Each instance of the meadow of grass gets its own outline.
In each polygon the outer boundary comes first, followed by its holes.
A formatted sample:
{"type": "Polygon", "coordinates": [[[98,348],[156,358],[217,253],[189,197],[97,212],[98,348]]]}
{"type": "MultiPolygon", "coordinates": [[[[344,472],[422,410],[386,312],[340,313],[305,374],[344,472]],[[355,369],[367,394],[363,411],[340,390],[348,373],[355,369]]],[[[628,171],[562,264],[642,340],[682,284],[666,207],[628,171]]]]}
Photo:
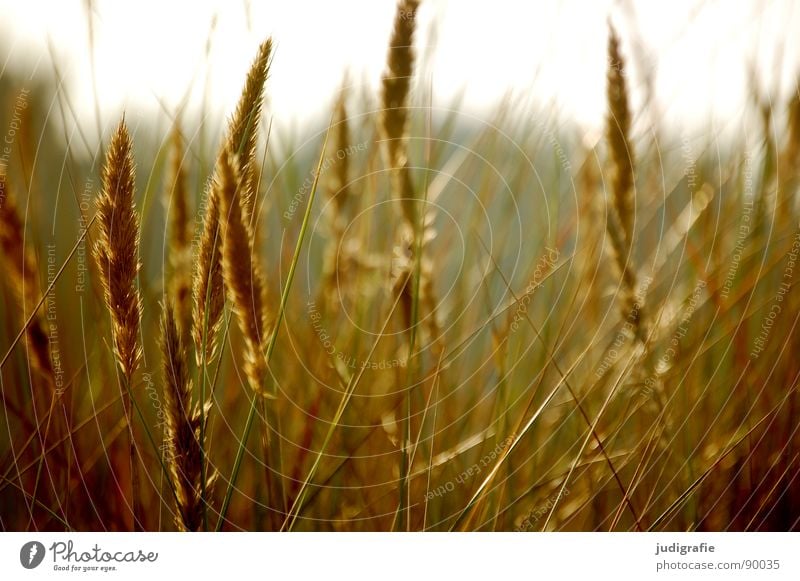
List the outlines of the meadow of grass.
{"type": "Polygon", "coordinates": [[[800,436],[798,430],[800,231],[797,178],[800,167],[800,95],[768,107],[757,99],[737,138],[690,138],[656,125],[630,99],[630,54],[624,35],[609,27],[606,132],[594,137],[510,95],[485,119],[431,106],[433,85],[417,53],[416,0],[400,0],[378,94],[346,80],[329,105],[330,116],[305,133],[288,132],[268,105],[270,62],[281,57],[268,38],[259,48],[225,121],[174,111],[149,124],[121,116],[102,129],[102,144],[95,149],[75,123],[69,96],[60,85],[5,75],[0,81],[0,244],[2,251],[0,358],[0,528],[4,530],[279,530],[318,531],[795,530],[800,522],[800,436]]]}

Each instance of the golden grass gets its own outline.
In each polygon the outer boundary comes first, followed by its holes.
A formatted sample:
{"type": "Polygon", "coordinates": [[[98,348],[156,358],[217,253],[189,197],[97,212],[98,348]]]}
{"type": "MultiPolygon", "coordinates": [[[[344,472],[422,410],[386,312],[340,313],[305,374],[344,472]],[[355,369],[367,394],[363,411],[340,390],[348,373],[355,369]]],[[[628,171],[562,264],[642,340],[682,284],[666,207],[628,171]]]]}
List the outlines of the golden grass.
{"type": "Polygon", "coordinates": [[[413,38],[416,27],[416,14],[419,4],[418,0],[400,0],[397,5],[393,29],[387,59],[387,65],[382,80],[380,127],[385,144],[387,163],[392,175],[394,192],[400,203],[407,226],[413,230],[416,224],[415,194],[408,169],[407,144],[407,129],[409,113],[409,98],[414,62],[413,38]]]}
{"type": "Polygon", "coordinates": [[[575,144],[570,129],[553,131],[507,99],[486,126],[463,125],[460,112],[410,106],[427,87],[414,91],[417,1],[398,2],[379,96],[341,91],[324,144],[311,138],[308,151],[291,149],[303,140],[280,131],[261,152],[264,88],[272,55],[271,40],[260,45],[224,133],[185,114],[171,129],[169,162],[141,146],[138,167],[152,172],[136,199],[131,138],[123,121],[109,143],[95,221],[70,206],[73,183],[91,183],[94,170],[50,139],[41,141],[42,162],[26,167],[22,155],[10,158],[11,176],[0,182],[0,259],[9,274],[1,284],[3,432],[14,436],[0,440],[0,521],[9,530],[159,529],[164,530],[794,530],[800,528],[798,394],[797,267],[800,242],[792,212],[770,217],[776,193],[794,210],[797,196],[797,104],[792,100],[785,128],[756,111],[776,139],[756,151],[734,140],[728,153],[634,146],[636,134],[624,45],[610,30],[605,140],[575,144]],[[57,353],[69,390],[45,402],[38,382],[57,353]],[[61,200],[53,229],[38,213],[16,207],[47,208],[51,193],[61,200]],[[81,245],[87,223],[96,261],[83,275],[81,245]],[[71,183],[58,184],[47,170],[64,164],[71,183]],[[60,250],[54,260],[37,259],[52,241],[60,250]],[[110,317],[112,333],[96,332],[96,321],[110,317]],[[314,201],[319,182],[333,198],[314,201]],[[152,192],[163,192],[167,204],[153,203],[152,192]],[[184,143],[180,131],[204,137],[184,143]],[[207,182],[206,200],[192,188],[207,182]],[[248,434],[260,430],[261,448],[248,434]]]}
{"type": "Polygon", "coordinates": [[[200,241],[195,258],[196,262],[193,280],[193,302],[192,333],[198,365],[204,360],[209,363],[214,357],[217,351],[218,332],[221,325],[221,318],[224,306],[222,267],[219,250],[221,242],[219,231],[220,202],[218,190],[213,185],[208,191],[200,241]]]}
{"type": "Polygon", "coordinates": [[[242,205],[248,227],[254,228],[255,189],[258,179],[256,171],[257,167],[255,156],[263,99],[264,87],[269,71],[270,59],[272,51],[272,41],[269,37],[260,46],[247,76],[240,99],[234,114],[229,123],[227,147],[236,154],[239,165],[238,170],[243,177],[242,205]]]}
{"type": "Polygon", "coordinates": [[[238,174],[236,156],[229,151],[223,151],[218,161],[215,176],[215,185],[220,201],[220,219],[222,239],[222,263],[225,284],[245,341],[245,371],[251,390],[260,395],[266,395],[265,384],[267,368],[264,354],[267,329],[267,314],[265,308],[265,289],[262,275],[248,230],[242,202],[242,193],[245,189],[242,177],[238,174]]]}
{"type": "MultiPolygon", "coordinates": [[[[39,269],[35,256],[24,243],[25,236],[24,227],[19,215],[14,196],[10,189],[4,176],[0,181],[0,237],[0,248],[2,248],[2,262],[22,316],[18,318],[20,323],[24,323],[41,296],[40,286],[38,278],[39,269]]],[[[50,343],[43,314],[39,310],[26,329],[27,347],[33,372],[38,375],[49,389],[55,389],[55,378],[50,353],[50,343]]]]}
{"type": "Polygon", "coordinates": [[[634,191],[635,164],[633,148],[629,138],[631,117],[626,84],[625,62],[620,50],[619,39],[613,27],[609,26],[607,85],[608,118],[607,123],[607,138],[611,161],[610,190],[613,210],[607,222],[612,254],[621,276],[620,301],[623,316],[630,318],[638,335],[642,338],[643,299],[636,296],[639,291],[632,251],[633,247],[636,207],[634,191]]]}
{"type": "Polygon", "coordinates": [[[139,255],[139,220],[135,210],[134,193],[134,166],[131,139],[123,119],[111,139],[103,172],[103,188],[97,199],[98,223],[98,234],[93,253],[99,270],[107,308],[111,314],[114,350],[120,368],[129,384],[141,360],[142,353],[139,338],[141,314],[141,300],[136,284],[136,278],[140,268],[139,255]]]}
{"type": "Polygon", "coordinates": [[[632,243],[635,218],[635,203],[633,187],[635,162],[633,149],[629,139],[631,119],[626,82],[626,65],[620,50],[619,39],[613,27],[610,26],[608,49],[607,97],[608,105],[607,137],[611,158],[611,187],[612,199],[624,238],[626,252],[632,243]]]}
{"type": "Polygon", "coordinates": [[[179,124],[177,120],[171,135],[170,181],[165,195],[167,207],[169,209],[170,289],[169,293],[175,304],[176,316],[182,335],[188,338],[191,332],[192,304],[192,249],[193,227],[189,199],[186,148],[179,124]]]}
{"type": "Polygon", "coordinates": [[[189,376],[189,365],[186,346],[180,334],[173,306],[166,304],[162,316],[162,362],[166,408],[168,449],[166,457],[176,494],[178,516],[175,522],[181,530],[196,531],[201,528],[203,517],[203,489],[206,495],[211,495],[216,474],[207,477],[204,489],[202,484],[203,470],[203,454],[201,450],[202,432],[200,424],[203,420],[199,405],[192,402],[192,382],[189,376]]]}
{"type": "MultiPolygon", "coordinates": [[[[219,176],[215,175],[207,199],[193,285],[194,304],[192,334],[195,341],[198,365],[205,358],[206,362],[211,361],[216,353],[218,335],[224,303],[222,268],[220,249],[221,241],[219,229],[220,207],[219,176]]],[[[272,45],[271,39],[267,39],[259,48],[257,56],[250,68],[240,99],[233,116],[230,121],[223,151],[236,152],[237,172],[244,177],[241,202],[245,218],[245,225],[252,239],[256,224],[253,214],[255,203],[256,170],[255,155],[260,115],[263,98],[263,86],[267,76],[272,45]]]]}
{"type": "Polygon", "coordinates": [[[142,359],[142,349],[139,339],[142,305],[137,285],[137,276],[140,268],[139,255],[139,220],[135,210],[134,164],[131,139],[123,118],[110,141],[103,170],[103,187],[96,200],[98,232],[93,252],[100,275],[106,306],[111,316],[114,353],[122,375],[120,388],[128,430],[131,479],[131,494],[130,505],[132,509],[133,528],[139,530],[142,525],[139,472],[133,423],[132,394],[133,376],[142,359]]]}

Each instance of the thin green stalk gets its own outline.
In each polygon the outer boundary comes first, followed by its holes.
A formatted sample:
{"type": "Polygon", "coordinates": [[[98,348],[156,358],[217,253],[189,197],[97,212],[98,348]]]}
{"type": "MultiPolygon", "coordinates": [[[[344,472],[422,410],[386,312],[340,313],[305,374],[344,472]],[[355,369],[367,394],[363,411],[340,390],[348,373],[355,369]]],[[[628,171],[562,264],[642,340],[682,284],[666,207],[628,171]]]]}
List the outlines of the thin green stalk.
{"type": "MultiPolygon", "coordinates": [[[[201,385],[200,408],[200,439],[199,446],[200,450],[201,486],[201,497],[203,528],[204,532],[208,532],[208,527],[206,479],[206,453],[205,444],[206,440],[205,435],[206,413],[205,407],[206,395],[207,359],[208,321],[208,309],[204,309],[204,313],[203,336],[201,344],[201,366],[198,372],[201,377],[199,382],[201,385]]],[[[212,253],[212,263],[216,258],[219,229],[215,235],[214,249],[212,253]]],[[[211,285],[209,280],[206,286],[206,294],[205,301],[207,305],[210,301],[211,285]]],[[[219,360],[217,370],[221,365],[224,346],[224,341],[220,346],[219,360]]]]}
{"type": "MultiPolygon", "coordinates": [[[[277,316],[267,348],[266,357],[267,366],[269,366],[275,346],[278,333],[282,322],[289,293],[292,284],[310,219],[310,214],[315,198],[331,128],[333,123],[333,115],[332,113],[321,150],[313,183],[309,196],[309,200],[304,214],[298,238],[286,282],[282,293],[277,316]]],[[[255,416],[257,397],[253,396],[245,426],[236,455],[232,472],[220,512],[220,516],[217,522],[216,530],[220,531],[226,515],[241,465],[247,440],[252,427],[253,420],[255,416]]],[[[276,398],[274,380],[269,387],[269,398],[276,398]]]]}
{"type": "MultiPolygon", "coordinates": [[[[351,376],[342,398],[331,422],[321,447],[309,472],[304,481],[281,529],[291,531],[301,510],[305,505],[303,504],[309,484],[315,475],[334,432],[339,423],[350,400],[364,373],[367,366],[361,365],[355,375],[351,376]]],[[[386,318],[382,327],[367,356],[365,361],[371,360],[378,345],[381,337],[385,336],[385,332],[400,300],[401,296],[398,294],[390,311],[386,318]]]]}
{"type": "MultiPolygon", "coordinates": [[[[45,460],[46,453],[45,451],[53,410],[55,403],[56,396],[54,393],[51,399],[50,409],[47,415],[47,423],[46,423],[44,436],[42,436],[40,431],[37,428],[37,433],[39,437],[42,448],[42,453],[39,459],[31,498],[34,503],[37,499],[38,488],[42,470],[45,460]]],[[[30,528],[33,523],[33,511],[31,511],[28,525],[30,528]]]]}
{"type": "Polygon", "coordinates": [[[140,520],[139,498],[138,497],[140,493],[139,470],[136,460],[136,451],[131,409],[133,398],[130,386],[130,379],[123,373],[121,380],[124,387],[123,398],[123,405],[125,409],[125,415],[128,426],[128,440],[129,458],[131,474],[131,506],[133,521],[133,529],[138,532],[143,531],[143,526],[140,520]]]}
{"type": "Polygon", "coordinates": [[[170,477],[169,476],[169,472],[160,453],[161,449],[156,443],[152,436],[147,423],[141,410],[133,395],[129,385],[125,381],[125,385],[131,406],[136,412],[140,420],[149,441],[155,452],[162,470],[162,473],[167,476],[166,480],[168,481],[174,499],[177,503],[177,493],[170,477]]]}
{"type": "MultiPolygon", "coordinates": [[[[410,490],[408,486],[408,481],[411,470],[408,449],[411,438],[411,420],[412,408],[410,391],[413,390],[411,361],[408,361],[407,369],[406,386],[404,393],[405,405],[403,427],[403,435],[399,490],[400,501],[398,507],[398,513],[403,516],[406,531],[410,533],[410,490]]],[[[419,301],[422,266],[422,255],[426,210],[429,192],[428,185],[428,170],[424,174],[424,194],[422,210],[419,214],[419,219],[415,227],[415,237],[414,244],[416,248],[414,255],[415,262],[414,267],[409,347],[409,359],[415,348],[419,315],[419,301]]],[[[429,105],[427,123],[426,155],[427,167],[430,168],[430,156],[432,96],[429,105]]],[[[431,312],[427,316],[434,316],[431,312]]]]}

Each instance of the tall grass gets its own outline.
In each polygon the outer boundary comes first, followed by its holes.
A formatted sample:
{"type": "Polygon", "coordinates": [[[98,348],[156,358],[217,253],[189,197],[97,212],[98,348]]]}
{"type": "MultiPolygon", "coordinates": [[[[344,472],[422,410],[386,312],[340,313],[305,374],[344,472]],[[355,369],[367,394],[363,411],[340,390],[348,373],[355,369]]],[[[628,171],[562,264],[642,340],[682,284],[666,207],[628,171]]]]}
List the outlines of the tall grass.
{"type": "MultiPolygon", "coordinates": [[[[594,139],[509,96],[486,123],[471,122],[457,107],[434,109],[418,23],[427,4],[400,0],[391,26],[386,66],[374,95],[345,81],[323,129],[309,136],[286,133],[268,103],[272,40],[260,44],[227,124],[177,111],[166,124],[117,125],[93,168],[76,152],[89,144],[61,139],[42,110],[54,98],[66,128],[72,120],[67,94],[40,86],[30,93],[26,122],[42,137],[34,163],[24,142],[4,161],[0,190],[0,243],[3,253],[1,356],[0,526],[9,530],[795,530],[800,522],[798,403],[798,184],[800,97],[765,115],[755,106],[742,125],[761,124],[759,141],[684,140],[679,132],[660,128],[658,148],[651,146],[629,82],[635,66],[624,31],[609,29],[605,134],[594,139]]],[[[17,117],[13,109],[0,112],[0,129],[17,117]]]]}

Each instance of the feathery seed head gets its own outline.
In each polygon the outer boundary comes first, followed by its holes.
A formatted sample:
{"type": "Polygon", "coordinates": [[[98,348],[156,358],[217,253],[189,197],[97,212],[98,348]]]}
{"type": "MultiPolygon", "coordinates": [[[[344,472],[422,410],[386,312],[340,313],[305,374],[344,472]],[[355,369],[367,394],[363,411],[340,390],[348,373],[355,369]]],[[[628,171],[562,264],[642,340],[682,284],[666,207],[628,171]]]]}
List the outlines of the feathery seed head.
{"type": "Polygon", "coordinates": [[[196,261],[193,283],[193,302],[192,335],[195,345],[196,361],[199,366],[203,359],[209,362],[216,356],[218,331],[221,324],[221,317],[224,306],[224,297],[221,260],[220,256],[221,240],[219,230],[219,193],[216,185],[213,181],[208,190],[206,207],[196,261]]]}
{"type": "Polygon", "coordinates": [[[170,186],[166,191],[166,203],[169,210],[169,219],[170,239],[169,250],[171,271],[170,276],[170,294],[174,299],[181,333],[188,333],[191,325],[192,261],[191,241],[192,237],[192,222],[190,215],[184,140],[177,120],[171,136],[172,149],[171,156],[171,177],[170,186]]]}
{"type": "Polygon", "coordinates": [[[134,165],[131,140],[123,118],[111,139],[102,174],[103,188],[97,199],[99,234],[94,250],[95,259],[99,268],[107,306],[111,314],[116,358],[126,378],[130,380],[141,359],[141,346],[137,343],[141,316],[141,300],[135,283],[140,268],[139,255],[139,222],[135,211],[134,194],[134,165]]]}
{"type": "Polygon", "coordinates": [[[264,393],[264,384],[267,368],[263,348],[266,341],[266,320],[263,276],[258,264],[254,260],[254,249],[240,199],[243,188],[243,178],[239,175],[236,155],[224,150],[217,161],[216,183],[220,196],[220,224],[222,236],[222,263],[225,284],[235,309],[238,322],[246,343],[245,371],[252,389],[258,393],[264,393]]]}
{"type": "Polygon", "coordinates": [[[228,132],[227,148],[237,155],[239,165],[238,170],[243,177],[243,184],[242,201],[247,221],[251,221],[255,203],[255,189],[257,181],[255,158],[258,130],[260,121],[263,101],[264,87],[268,75],[273,41],[269,38],[260,45],[258,52],[249,72],[239,101],[234,114],[229,123],[228,132]]]}
{"type": "Polygon", "coordinates": [[[626,245],[632,242],[635,207],[633,188],[634,178],[634,161],[629,139],[631,120],[625,77],[625,63],[620,51],[619,40],[614,28],[610,26],[608,49],[607,96],[608,104],[607,135],[611,156],[612,164],[611,187],[614,207],[624,233],[626,245]]]}
{"type": "MultiPolygon", "coordinates": [[[[182,530],[195,531],[200,528],[202,520],[202,452],[200,439],[202,416],[198,405],[193,405],[191,396],[192,384],[189,375],[186,348],[176,322],[174,307],[168,303],[163,310],[161,326],[162,334],[162,364],[165,388],[166,417],[169,452],[167,460],[176,493],[178,513],[176,523],[182,530]]],[[[215,474],[207,478],[206,487],[207,495],[213,485],[215,474]]]]}
{"type": "Polygon", "coordinates": [[[392,172],[393,187],[395,194],[401,201],[401,206],[405,220],[412,228],[416,221],[413,186],[407,165],[407,145],[408,103],[414,62],[413,39],[416,26],[416,15],[420,0],[400,0],[397,7],[387,60],[387,69],[382,78],[382,106],[380,122],[380,128],[385,144],[388,163],[392,172]]]}
{"type": "Polygon", "coordinates": [[[349,193],[349,184],[350,162],[349,157],[346,153],[351,145],[350,140],[350,130],[346,102],[346,92],[343,88],[336,105],[336,133],[335,142],[337,162],[331,180],[330,194],[332,195],[336,218],[342,217],[349,193]],[[338,152],[345,152],[344,156],[338,152]]]}
{"type": "Polygon", "coordinates": [[[221,251],[222,241],[220,227],[221,207],[221,189],[226,177],[219,175],[222,168],[220,160],[228,158],[229,152],[236,154],[235,159],[237,175],[241,175],[244,182],[240,201],[248,235],[253,236],[254,193],[256,184],[255,155],[258,128],[263,98],[263,88],[268,74],[272,43],[268,38],[260,47],[248,74],[238,105],[228,125],[228,134],[216,165],[208,197],[193,284],[194,299],[192,333],[196,348],[196,357],[199,366],[204,356],[208,362],[216,353],[216,342],[225,300],[221,251]]]}
{"type": "Polygon", "coordinates": [[[413,40],[416,24],[416,14],[419,4],[419,0],[399,0],[387,60],[387,68],[382,80],[382,111],[381,124],[384,136],[388,141],[389,161],[393,167],[404,165],[405,157],[403,138],[405,133],[408,115],[407,106],[414,61],[413,40]]]}

